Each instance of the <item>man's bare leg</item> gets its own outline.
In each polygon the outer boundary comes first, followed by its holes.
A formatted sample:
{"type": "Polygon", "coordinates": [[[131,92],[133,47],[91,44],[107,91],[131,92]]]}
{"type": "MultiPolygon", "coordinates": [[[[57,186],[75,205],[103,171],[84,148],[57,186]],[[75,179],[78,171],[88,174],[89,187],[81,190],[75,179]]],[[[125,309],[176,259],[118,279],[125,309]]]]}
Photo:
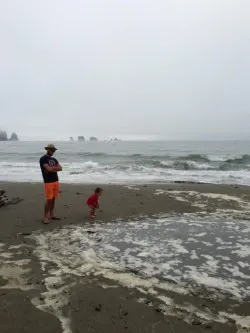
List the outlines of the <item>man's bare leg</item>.
{"type": "Polygon", "coordinates": [[[51,208],[49,213],[51,220],[61,220],[61,218],[57,217],[54,215],[55,201],[57,199],[53,198],[51,201],[51,208]]]}
{"type": "Polygon", "coordinates": [[[46,200],[44,210],[44,218],[43,222],[46,224],[49,223],[50,216],[51,206],[51,200],[46,200]]]}
{"type": "Polygon", "coordinates": [[[54,197],[51,201],[51,204],[49,214],[50,218],[53,219],[54,215],[55,202],[55,198],[54,197]]]}

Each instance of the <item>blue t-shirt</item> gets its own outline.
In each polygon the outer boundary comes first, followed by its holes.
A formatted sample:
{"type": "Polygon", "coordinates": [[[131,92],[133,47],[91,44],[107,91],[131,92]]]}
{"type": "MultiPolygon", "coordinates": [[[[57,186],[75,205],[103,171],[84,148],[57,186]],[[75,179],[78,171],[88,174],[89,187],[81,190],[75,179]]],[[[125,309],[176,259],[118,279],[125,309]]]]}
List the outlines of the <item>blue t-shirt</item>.
{"type": "Polygon", "coordinates": [[[55,158],[48,155],[44,155],[44,156],[40,158],[40,166],[44,182],[45,183],[50,183],[57,182],[58,180],[58,176],[57,172],[49,172],[42,166],[46,164],[52,167],[58,165],[58,161],[55,158]]]}

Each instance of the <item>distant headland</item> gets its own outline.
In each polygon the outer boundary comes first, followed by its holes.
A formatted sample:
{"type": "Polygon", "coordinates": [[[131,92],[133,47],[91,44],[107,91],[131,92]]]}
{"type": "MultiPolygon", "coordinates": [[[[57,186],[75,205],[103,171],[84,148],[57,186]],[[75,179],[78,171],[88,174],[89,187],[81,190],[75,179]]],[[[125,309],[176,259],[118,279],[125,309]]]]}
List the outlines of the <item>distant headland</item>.
{"type": "Polygon", "coordinates": [[[18,141],[19,139],[16,133],[14,131],[8,139],[8,135],[6,131],[0,130],[0,141],[18,141]]]}

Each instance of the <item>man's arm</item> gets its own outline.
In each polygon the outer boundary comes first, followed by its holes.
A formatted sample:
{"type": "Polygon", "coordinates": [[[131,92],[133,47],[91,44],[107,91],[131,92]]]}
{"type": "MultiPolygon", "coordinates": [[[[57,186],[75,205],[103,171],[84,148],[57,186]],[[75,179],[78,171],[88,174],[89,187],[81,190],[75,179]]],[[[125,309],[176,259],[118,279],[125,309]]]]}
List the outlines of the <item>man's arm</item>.
{"type": "Polygon", "coordinates": [[[58,171],[62,171],[62,166],[59,164],[57,165],[58,171]]]}
{"type": "Polygon", "coordinates": [[[57,164],[57,165],[53,167],[56,171],[56,172],[61,171],[62,171],[62,166],[59,164],[57,164]]]}
{"type": "Polygon", "coordinates": [[[43,168],[48,172],[57,172],[62,170],[62,168],[59,164],[56,166],[50,166],[47,164],[43,164],[43,168]]]}
{"type": "Polygon", "coordinates": [[[56,163],[55,167],[54,167],[57,172],[60,171],[62,171],[62,167],[56,159],[55,160],[56,163]]]}

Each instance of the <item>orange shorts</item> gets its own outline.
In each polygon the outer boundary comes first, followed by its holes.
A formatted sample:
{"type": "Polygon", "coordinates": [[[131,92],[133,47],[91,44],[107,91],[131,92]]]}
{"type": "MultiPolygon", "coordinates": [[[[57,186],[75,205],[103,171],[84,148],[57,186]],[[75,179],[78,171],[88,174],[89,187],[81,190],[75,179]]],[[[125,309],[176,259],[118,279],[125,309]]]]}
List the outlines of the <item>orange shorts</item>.
{"type": "Polygon", "coordinates": [[[52,200],[50,199],[57,198],[59,195],[59,183],[58,181],[56,182],[50,183],[46,183],[44,184],[45,192],[45,196],[47,200],[52,200]]]}

